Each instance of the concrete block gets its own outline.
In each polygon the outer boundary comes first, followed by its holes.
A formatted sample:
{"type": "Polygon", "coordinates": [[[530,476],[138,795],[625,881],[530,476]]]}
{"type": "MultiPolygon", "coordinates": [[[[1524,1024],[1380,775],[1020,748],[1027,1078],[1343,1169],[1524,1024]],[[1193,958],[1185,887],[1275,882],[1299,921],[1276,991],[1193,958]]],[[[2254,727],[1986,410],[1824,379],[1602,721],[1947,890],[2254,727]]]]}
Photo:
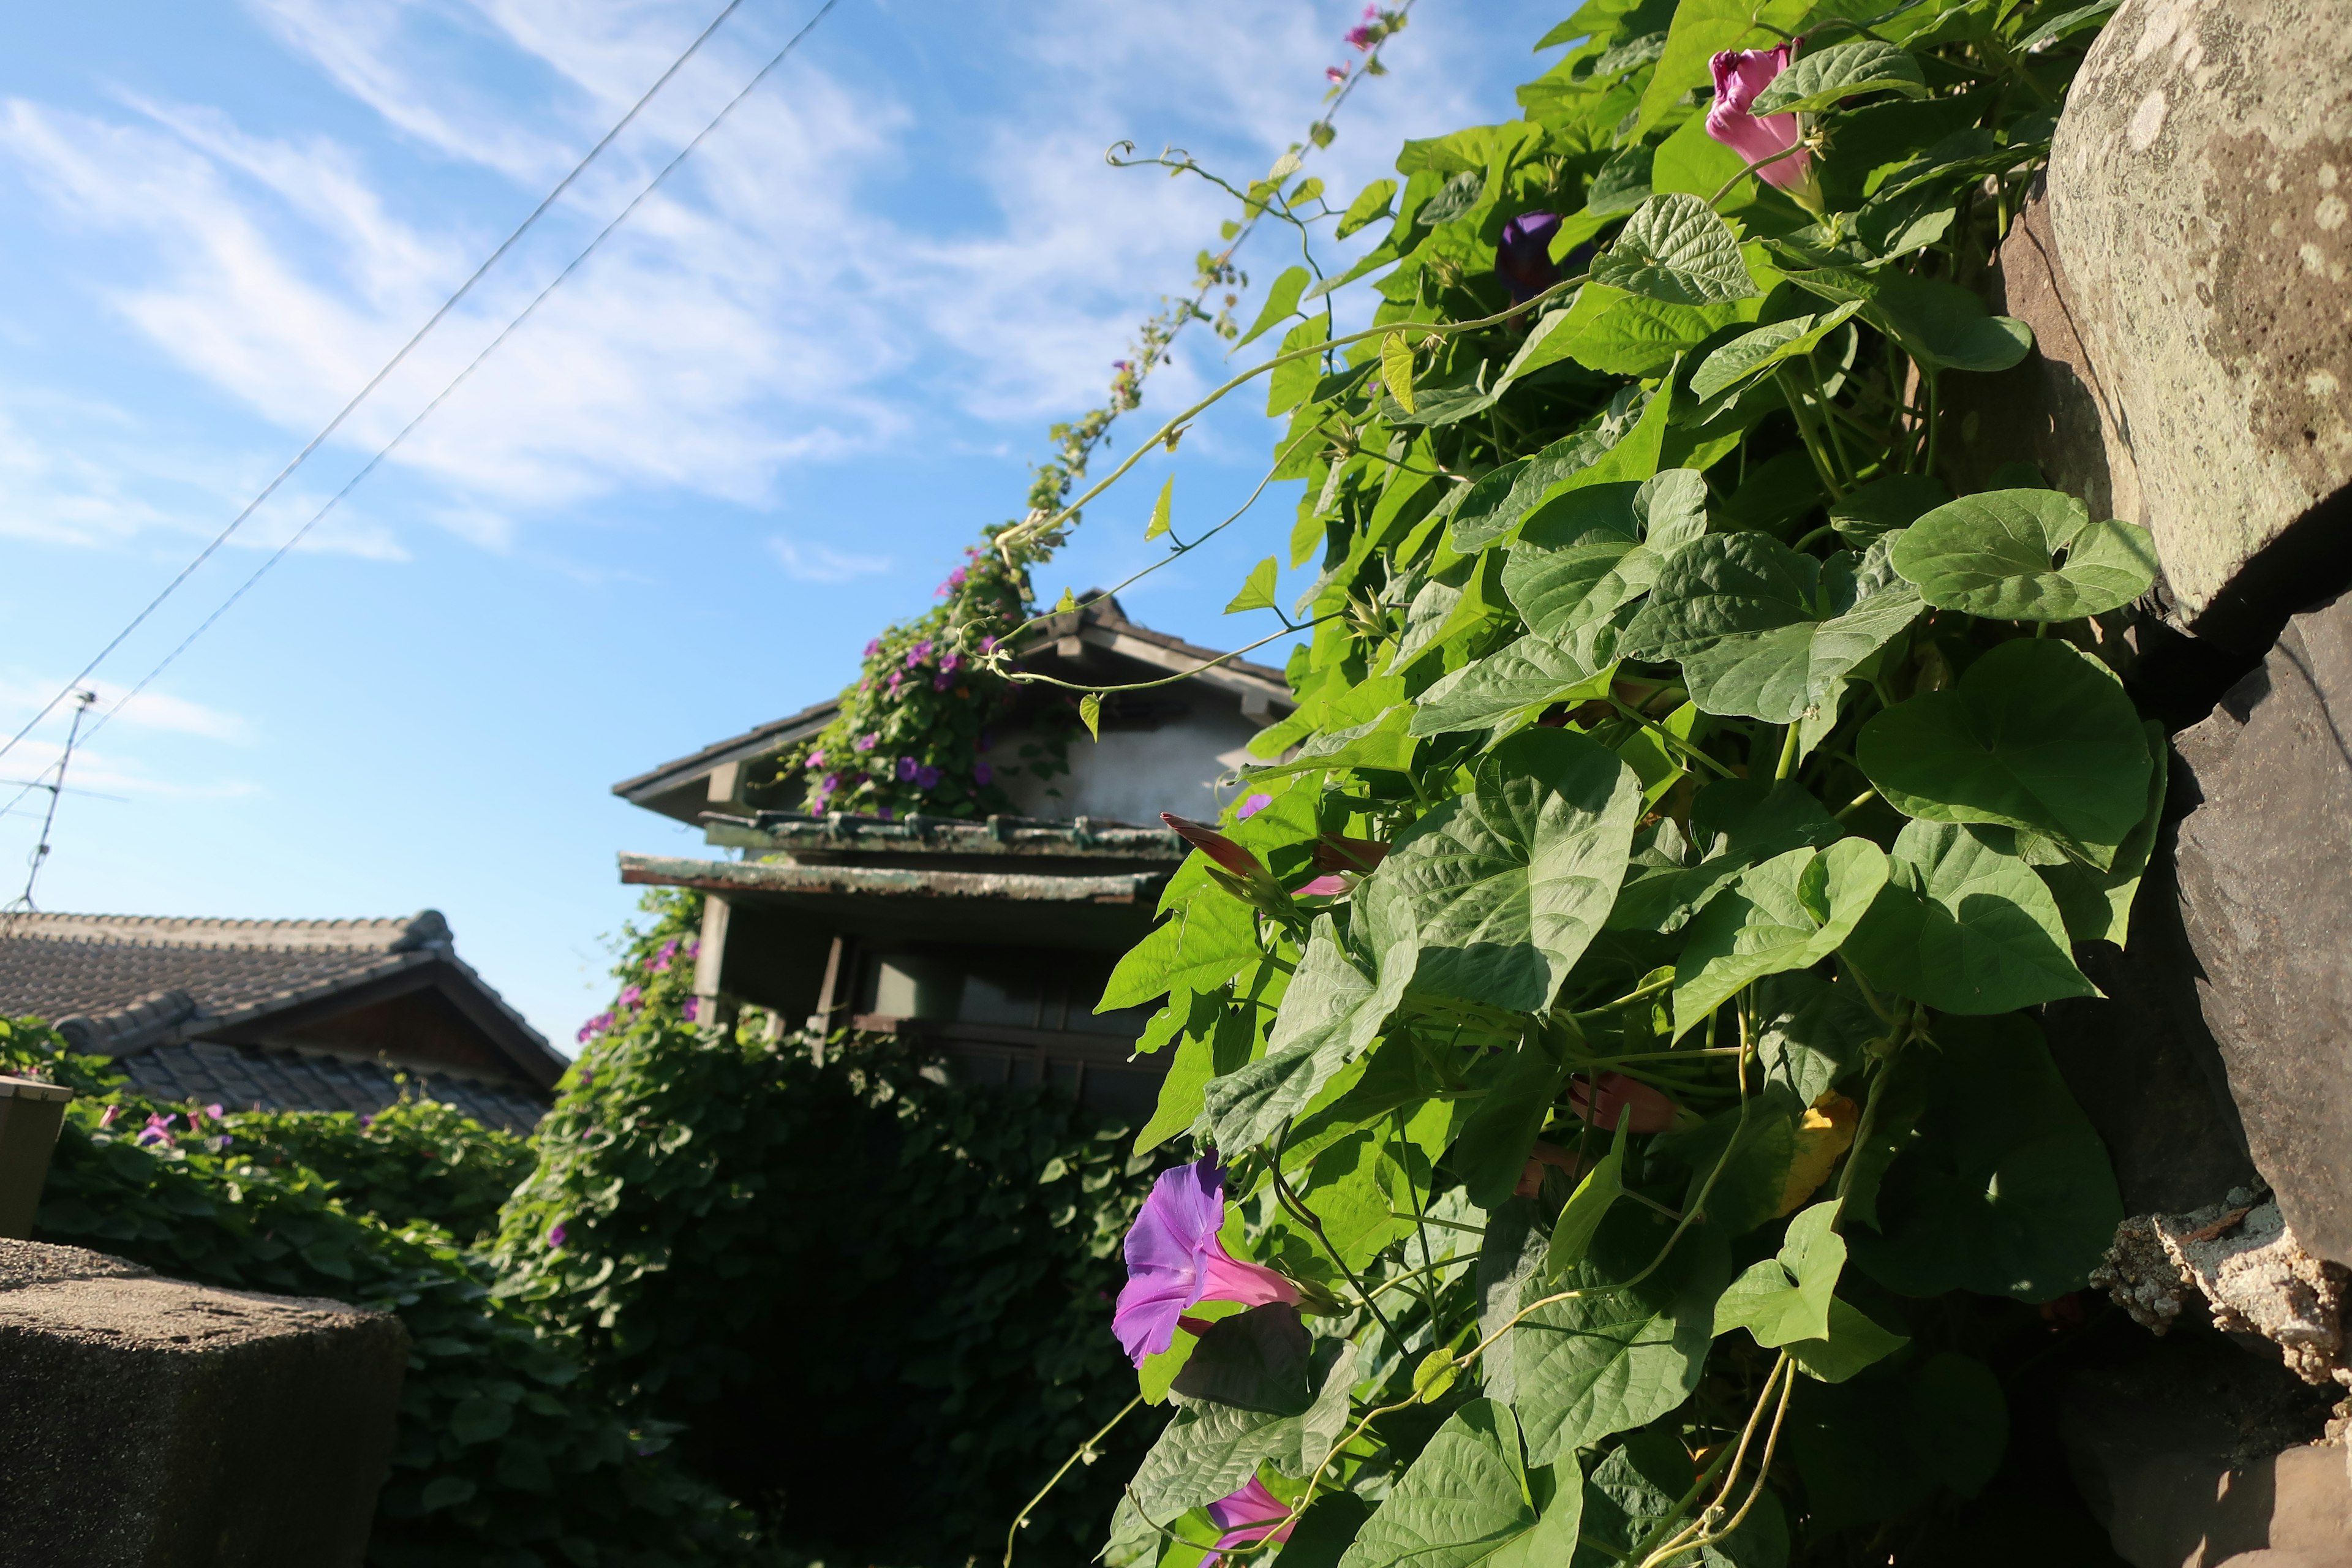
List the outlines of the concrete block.
{"type": "Polygon", "coordinates": [[[357,1568],[391,1454],[408,1336],[397,1319],[330,1300],[217,1289],[161,1278],[134,1264],[77,1248],[0,1239],[0,1563],[56,1568],[357,1568]]]}

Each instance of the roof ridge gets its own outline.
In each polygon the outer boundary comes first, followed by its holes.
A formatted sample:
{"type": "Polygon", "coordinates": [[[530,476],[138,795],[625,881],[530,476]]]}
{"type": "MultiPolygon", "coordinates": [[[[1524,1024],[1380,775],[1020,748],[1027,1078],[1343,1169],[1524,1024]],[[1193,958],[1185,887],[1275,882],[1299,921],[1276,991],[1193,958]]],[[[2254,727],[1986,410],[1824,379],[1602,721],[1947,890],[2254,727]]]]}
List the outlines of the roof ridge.
{"type": "Polygon", "coordinates": [[[371,951],[389,953],[454,945],[447,921],[438,911],[427,909],[411,916],[286,920],[33,912],[13,914],[0,929],[0,938],[154,947],[232,949],[268,951],[371,951]]]}

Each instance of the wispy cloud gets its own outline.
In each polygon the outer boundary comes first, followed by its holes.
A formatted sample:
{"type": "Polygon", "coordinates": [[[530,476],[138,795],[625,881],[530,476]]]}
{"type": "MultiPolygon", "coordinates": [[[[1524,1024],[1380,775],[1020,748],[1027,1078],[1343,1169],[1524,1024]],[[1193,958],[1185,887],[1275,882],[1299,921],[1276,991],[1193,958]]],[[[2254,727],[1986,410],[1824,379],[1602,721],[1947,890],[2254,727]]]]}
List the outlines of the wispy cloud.
{"type": "MultiPolygon", "coordinates": [[[[93,712],[109,716],[111,724],[243,744],[254,739],[252,724],[241,715],[152,690],[143,691],[125,701],[128,685],[101,679],[84,682],[82,687],[98,694],[93,712]]],[[[0,677],[0,715],[5,716],[12,730],[59,690],[59,679],[0,677]]],[[[29,753],[22,747],[0,763],[0,772],[26,765],[18,759],[29,753]]],[[[61,706],[52,716],[61,739],[68,709],[61,706]]]]}
{"type": "Polygon", "coordinates": [[[893,563],[889,557],[865,555],[837,551],[821,544],[799,543],[777,536],[768,542],[788,576],[799,581],[822,584],[835,584],[887,572],[893,563]]]}

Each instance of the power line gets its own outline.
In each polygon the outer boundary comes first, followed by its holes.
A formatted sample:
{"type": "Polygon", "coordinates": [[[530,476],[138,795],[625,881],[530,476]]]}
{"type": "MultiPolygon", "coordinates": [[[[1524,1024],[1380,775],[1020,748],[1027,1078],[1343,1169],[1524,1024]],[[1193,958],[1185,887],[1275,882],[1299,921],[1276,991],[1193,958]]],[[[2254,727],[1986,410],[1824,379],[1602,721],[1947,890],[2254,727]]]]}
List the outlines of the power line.
{"type": "MultiPolygon", "coordinates": [[[[838,0],[824,0],[824,3],[810,19],[786,41],[782,47],[729,100],[695,137],[687,143],[639,192],[574,258],[572,261],[527,304],[488,345],[483,348],[420,412],[410,420],[351,478],[339,490],[291,535],[283,542],[242,583],[168,654],[152,668],[119,700],[112,704],[90,727],[90,733],[94,735],[121,712],[184,653],[190,646],[216,622],[250,589],[320,522],[331,512],[370,474],[395,449],[433,413],[501,345],[518,330],[559,287],[571,277],[634,212],[660,187],[668,178],[729,117],[740,103],[747,97],[792,54],[808,35],[838,4],[838,0]]],[[[49,703],[13,739],[0,747],[0,755],[5,755],[6,751],[23,738],[38,721],[56,706],[60,698],[52,698],[49,703]]],[[[742,0],[731,0],[729,5],[688,51],[690,55],[719,23],[740,4],[742,0]]],[[[36,782],[28,784],[8,802],[8,807],[0,807],[0,815],[4,815],[35,787],[46,787],[36,782]]],[[[129,633],[127,627],[125,633],[119,637],[98,657],[101,659],[129,633]]],[[[683,56],[661,79],[666,82],[684,62],[687,57],[683,56]]],[[[612,139],[609,132],[604,142],[598,143],[599,149],[612,139]]],[[[84,674],[99,661],[94,659],[89,667],[86,667],[84,674]]],[[[447,310],[446,306],[442,313],[436,313],[436,321],[447,310]]],[[[307,456],[311,447],[306,447],[303,455],[307,456]]],[[[547,204],[542,203],[540,211],[544,211],[547,204]]],[[[637,107],[641,108],[646,100],[641,100],[637,107]]],[[[319,443],[315,439],[310,446],[314,447],[319,443]]],[[[143,619],[146,612],[142,611],[140,618],[143,619]]],[[[292,472],[291,464],[286,472],[292,472]]],[[[616,125],[614,134],[621,128],[616,125]]],[[[649,89],[647,100],[653,95],[649,89]]],[[[323,431],[320,439],[325,438],[323,431]]],[[[631,115],[637,111],[633,108],[631,115]]],[[[177,586],[177,578],[173,585],[177,586]]],[[[660,86],[657,81],[656,90],[660,86]]],[[[481,276],[478,270],[476,277],[481,276]]],[[[273,488],[278,481],[273,480],[273,488]]],[[[184,571],[182,578],[187,574],[184,571]]],[[[380,374],[376,380],[381,381],[380,374]]],[[[338,421],[343,416],[339,415],[338,421]]],[[[258,497],[255,504],[258,505],[258,497]]],[[[243,513],[238,521],[242,521],[243,513]]]]}
{"type": "Polygon", "coordinates": [[[205,562],[320,447],[536,223],[700,48],[744,0],[728,0],[728,4],[665,71],[478,268],[349,401],[173,578],[13,736],[0,745],[0,757],[12,751],[205,562]]]}
{"type": "Polygon", "coordinates": [[[719,110],[522,310],[336,492],[172,650],[90,726],[93,735],[151,684],[361,483],[428,417],[582,266],[609,237],[789,55],[839,2],[825,0],[824,5],[719,110]]]}

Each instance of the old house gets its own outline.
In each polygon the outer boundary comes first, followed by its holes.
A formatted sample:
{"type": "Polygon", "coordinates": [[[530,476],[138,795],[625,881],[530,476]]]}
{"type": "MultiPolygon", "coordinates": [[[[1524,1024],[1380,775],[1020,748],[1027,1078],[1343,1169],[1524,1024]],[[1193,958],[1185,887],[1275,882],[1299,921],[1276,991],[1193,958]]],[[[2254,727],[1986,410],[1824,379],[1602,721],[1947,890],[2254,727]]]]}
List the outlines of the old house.
{"type": "Polygon", "coordinates": [[[564,1060],[457,954],[449,926],[439,911],[381,920],[225,920],[12,912],[0,926],[0,1016],[48,1018],[79,1052],[111,1058],[139,1091],[166,1100],[221,1103],[230,1108],[380,1111],[407,1089],[451,1103],[488,1125],[527,1131],[549,1104],[564,1060]]]}
{"type": "Polygon", "coordinates": [[[1055,618],[1022,654],[1025,668],[1107,688],[1191,672],[1180,682],[1106,700],[1097,743],[1079,737],[1060,776],[1021,776],[1006,784],[1024,815],[964,820],[916,816],[893,821],[758,808],[743,796],[761,763],[822,731],[837,711],[830,701],[725,740],[613,787],[625,800],[701,828],[717,858],[621,855],[624,882],[698,888],[707,897],[696,988],[714,1008],[746,1001],[814,1026],[894,1033],[931,1047],[967,1081],[1063,1083],[1091,1106],[1148,1112],[1166,1063],[1129,1059],[1144,1015],[1093,1013],[1113,963],[1152,925],[1159,892],[1186,852],[1158,815],[1214,816],[1220,778],[1246,759],[1248,739],[1294,706],[1281,671],[1198,647],[1134,624],[1110,597],[1094,596],[1078,611],[1055,618]]]}

